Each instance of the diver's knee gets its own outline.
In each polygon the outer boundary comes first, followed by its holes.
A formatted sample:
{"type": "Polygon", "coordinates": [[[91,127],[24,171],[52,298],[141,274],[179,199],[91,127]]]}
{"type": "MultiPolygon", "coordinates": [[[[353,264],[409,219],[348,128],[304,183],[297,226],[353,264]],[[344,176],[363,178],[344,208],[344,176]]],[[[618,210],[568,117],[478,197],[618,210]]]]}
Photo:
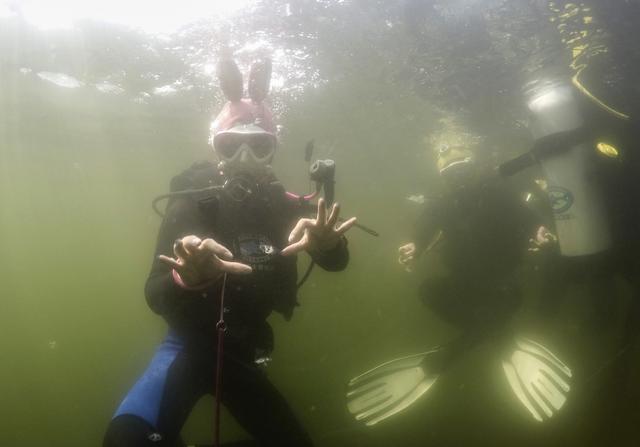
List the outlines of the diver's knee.
{"type": "Polygon", "coordinates": [[[134,415],[125,414],[115,417],[110,423],[107,429],[103,442],[103,447],[142,447],[146,446],[153,447],[157,447],[164,446],[161,435],[156,432],[152,426],[143,419],[134,415]]]}

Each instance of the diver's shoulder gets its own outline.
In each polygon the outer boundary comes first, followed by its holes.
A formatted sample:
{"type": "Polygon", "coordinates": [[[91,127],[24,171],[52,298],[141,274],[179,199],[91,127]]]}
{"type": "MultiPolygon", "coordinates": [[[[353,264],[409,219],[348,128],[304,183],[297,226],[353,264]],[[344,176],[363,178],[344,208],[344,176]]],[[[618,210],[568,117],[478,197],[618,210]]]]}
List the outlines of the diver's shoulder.
{"type": "Polygon", "coordinates": [[[424,201],[421,205],[421,208],[424,215],[428,215],[432,217],[445,213],[455,199],[454,194],[450,192],[442,191],[441,192],[429,194],[428,196],[424,196],[424,201]]]}
{"type": "Polygon", "coordinates": [[[202,188],[214,184],[218,183],[221,176],[216,164],[208,160],[201,160],[195,162],[190,166],[172,178],[170,184],[170,189],[172,192],[190,189],[202,188]]]}
{"type": "Polygon", "coordinates": [[[523,193],[522,185],[521,185],[495,174],[485,176],[479,186],[482,195],[488,198],[492,198],[499,202],[518,202],[523,193]]]}

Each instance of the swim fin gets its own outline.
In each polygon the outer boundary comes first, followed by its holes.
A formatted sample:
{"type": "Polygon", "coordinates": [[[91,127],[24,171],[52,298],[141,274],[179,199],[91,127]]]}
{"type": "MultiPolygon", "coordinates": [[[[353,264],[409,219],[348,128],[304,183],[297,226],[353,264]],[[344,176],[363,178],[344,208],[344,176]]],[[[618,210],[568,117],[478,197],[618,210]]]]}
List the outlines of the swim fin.
{"type": "Polygon", "coordinates": [[[450,344],[421,353],[403,357],[386,362],[350,380],[348,384],[347,405],[349,412],[355,416],[356,420],[362,421],[368,426],[372,426],[405,409],[412,404],[434,385],[443,371],[476,341],[464,335],[450,344]]]}
{"type": "Polygon", "coordinates": [[[426,360],[433,355],[437,355],[438,349],[392,360],[382,364],[352,379],[348,385],[350,389],[347,394],[349,411],[360,421],[364,421],[366,425],[371,426],[405,409],[431,388],[438,379],[439,374],[430,372],[425,366],[426,360]]]}
{"type": "Polygon", "coordinates": [[[518,337],[515,341],[515,347],[508,358],[501,363],[508,382],[517,398],[538,422],[543,422],[544,417],[550,418],[563,407],[567,399],[566,395],[570,390],[569,380],[572,376],[571,369],[547,348],[529,339],[518,337]]]}

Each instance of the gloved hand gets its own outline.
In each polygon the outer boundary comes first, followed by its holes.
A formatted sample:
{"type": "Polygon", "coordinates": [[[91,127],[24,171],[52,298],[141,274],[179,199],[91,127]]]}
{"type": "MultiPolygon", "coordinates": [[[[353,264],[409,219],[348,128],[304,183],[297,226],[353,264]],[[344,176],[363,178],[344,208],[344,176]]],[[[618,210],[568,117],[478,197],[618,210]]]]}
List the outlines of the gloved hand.
{"type": "Polygon", "coordinates": [[[404,267],[405,271],[409,272],[413,272],[413,265],[415,260],[416,254],[416,246],[414,242],[410,242],[403,245],[398,248],[399,257],[398,262],[404,267]]]}
{"type": "Polygon", "coordinates": [[[252,272],[252,268],[248,265],[236,262],[231,262],[233,255],[228,249],[211,238],[201,239],[193,234],[176,240],[173,247],[175,259],[161,254],[159,260],[172,267],[186,287],[195,287],[201,284],[217,280],[224,273],[247,274],[252,272]]]}
{"type": "Polygon", "coordinates": [[[557,243],[558,239],[553,233],[544,226],[540,226],[536,232],[535,238],[529,239],[529,246],[528,251],[533,252],[538,252],[544,249],[551,247],[551,244],[557,243]]]}

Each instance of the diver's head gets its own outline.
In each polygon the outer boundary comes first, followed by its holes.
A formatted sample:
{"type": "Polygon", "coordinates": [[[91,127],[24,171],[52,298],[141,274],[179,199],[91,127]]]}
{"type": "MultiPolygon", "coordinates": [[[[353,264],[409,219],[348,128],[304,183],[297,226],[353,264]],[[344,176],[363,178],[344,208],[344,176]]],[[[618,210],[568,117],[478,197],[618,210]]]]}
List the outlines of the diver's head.
{"type": "Polygon", "coordinates": [[[228,101],[211,125],[210,142],[219,161],[221,170],[228,176],[240,174],[258,179],[271,173],[270,167],[277,145],[276,129],[271,111],[264,102],[268,89],[271,70],[270,62],[261,61],[253,65],[249,85],[250,98],[242,98],[243,88],[241,75],[235,63],[229,59],[224,59],[219,62],[218,73],[223,91],[228,101]]]}
{"type": "Polygon", "coordinates": [[[459,190],[473,185],[476,176],[475,161],[472,152],[464,147],[456,146],[452,147],[443,143],[437,150],[437,157],[436,164],[438,171],[446,186],[451,189],[455,190],[459,190]]]}
{"type": "Polygon", "coordinates": [[[222,164],[223,171],[230,173],[241,172],[254,176],[258,176],[270,170],[270,165],[273,159],[277,145],[277,139],[274,133],[258,120],[249,123],[237,122],[227,129],[218,128],[214,130],[212,141],[214,149],[218,159],[222,164]]]}
{"type": "Polygon", "coordinates": [[[468,126],[461,122],[461,117],[442,111],[442,116],[438,121],[438,127],[424,140],[433,156],[437,170],[446,188],[455,191],[471,188],[476,185],[477,177],[477,169],[476,156],[479,152],[478,149],[481,145],[483,138],[470,130],[468,126]]]}

